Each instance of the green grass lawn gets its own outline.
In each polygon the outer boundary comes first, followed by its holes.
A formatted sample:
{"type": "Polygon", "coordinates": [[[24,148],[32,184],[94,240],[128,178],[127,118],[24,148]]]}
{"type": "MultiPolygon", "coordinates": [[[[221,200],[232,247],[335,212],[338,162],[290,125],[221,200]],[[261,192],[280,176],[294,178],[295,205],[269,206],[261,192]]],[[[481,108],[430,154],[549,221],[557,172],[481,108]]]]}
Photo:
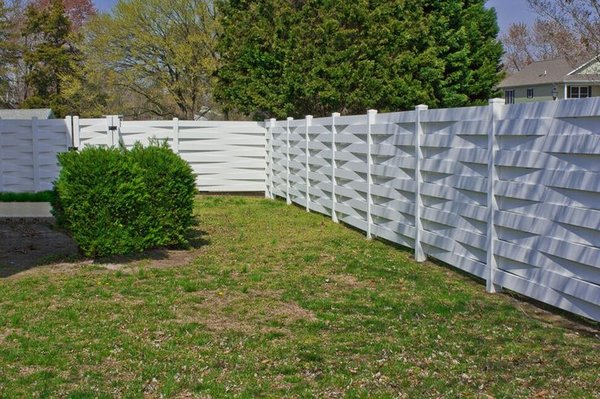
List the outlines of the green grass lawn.
{"type": "Polygon", "coordinates": [[[205,244],[186,253],[171,253],[171,260],[116,261],[103,265],[86,262],[41,267],[0,280],[0,398],[51,397],[88,398],[136,397],[386,397],[571,398],[600,396],[600,344],[594,324],[581,329],[566,328],[567,321],[503,294],[489,296],[481,284],[450,269],[430,263],[417,264],[411,260],[411,253],[378,241],[366,241],[363,234],[279,201],[250,198],[207,196],[199,199],[196,207],[205,244]]]}

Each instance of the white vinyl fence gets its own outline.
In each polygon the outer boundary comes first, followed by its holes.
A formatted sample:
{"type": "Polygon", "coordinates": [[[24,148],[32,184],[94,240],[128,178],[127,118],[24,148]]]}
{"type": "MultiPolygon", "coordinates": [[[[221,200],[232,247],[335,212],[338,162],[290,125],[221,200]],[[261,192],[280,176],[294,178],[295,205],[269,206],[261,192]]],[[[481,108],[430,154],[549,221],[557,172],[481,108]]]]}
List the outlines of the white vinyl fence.
{"type": "Polygon", "coordinates": [[[378,237],[413,248],[417,259],[435,258],[486,280],[490,293],[504,287],[540,301],[600,321],[600,98],[587,99],[513,105],[504,105],[502,100],[491,100],[489,106],[453,109],[428,110],[424,105],[408,112],[380,114],[374,111],[358,116],[339,116],[268,122],[267,197],[277,196],[365,231],[368,237],[378,237]]]}
{"type": "Polygon", "coordinates": [[[147,144],[150,139],[166,140],[172,149],[190,164],[196,176],[198,190],[205,192],[265,192],[265,143],[266,131],[263,123],[252,122],[200,121],[182,121],[175,119],[168,121],[122,121],[116,116],[109,116],[104,119],[81,119],[73,117],[73,134],[75,147],[80,148],[90,145],[106,145],[110,146],[123,145],[129,148],[137,142],[147,144]]]}
{"type": "Polygon", "coordinates": [[[81,119],[77,117],[68,117],[63,120],[0,120],[0,192],[29,192],[49,190],[59,171],[56,156],[70,147],[81,148],[89,145],[100,146],[119,146],[131,147],[137,141],[146,144],[153,138],[167,141],[171,148],[190,164],[196,176],[198,190],[205,192],[265,192],[265,141],[266,131],[262,123],[244,122],[180,121],[176,119],[168,121],[121,121],[117,115],[100,119],[81,119]]]}
{"type": "Polygon", "coordinates": [[[0,191],[37,191],[49,189],[58,172],[56,154],[72,146],[79,148],[89,145],[128,146],[154,138],[164,140],[193,166],[200,191],[217,192],[265,191],[270,199],[277,196],[365,231],[368,237],[378,237],[413,248],[418,261],[433,257],[486,280],[490,293],[504,287],[557,307],[600,321],[600,98],[506,105],[500,100],[491,100],[489,106],[430,110],[421,105],[413,111],[382,114],[372,111],[365,115],[316,118],[261,122],[122,121],[114,116],[101,119],[81,119],[16,121],[0,120],[0,191]]]}
{"type": "Polygon", "coordinates": [[[64,120],[57,119],[51,120],[8,120],[0,119],[0,192],[34,192],[50,190],[59,170],[56,157],[57,153],[66,151],[72,139],[68,136],[64,120]]]}

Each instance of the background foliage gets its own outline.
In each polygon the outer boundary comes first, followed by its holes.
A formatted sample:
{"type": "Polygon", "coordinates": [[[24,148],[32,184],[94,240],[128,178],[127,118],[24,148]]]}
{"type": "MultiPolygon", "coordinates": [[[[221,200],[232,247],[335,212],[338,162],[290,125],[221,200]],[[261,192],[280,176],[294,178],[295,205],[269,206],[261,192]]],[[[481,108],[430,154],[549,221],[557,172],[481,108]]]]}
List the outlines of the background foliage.
{"type": "Polygon", "coordinates": [[[596,0],[526,0],[530,7],[538,17],[535,23],[531,26],[521,23],[512,24],[507,31],[501,36],[501,40],[506,50],[503,59],[505,69],[510,73],[519,71],[533,62],[563,58],[567,60],[574,68],[600,54],[600,2],[596,0]]]}
{"type": "Polygon", "coordinates": [[[187,0],[131,0],[118,2],[111,15],[103,14],[92,20],[87,26],[82,45],[92,80],[110,81],[115,90],[130,96],[131,102],[118,104],[133,114],[147,114],[163,118],[176,116],[183,119],[193,119],[195,115],[201,114],[212,107],[211,89],[217,64],[216,41],[217,24],[214,9],[209,1],[187,0]]]}
{"type": "Polygon", "coordinates": [[[494,10],[486,9],[483,0],[437,1],[333,1],[311,0],[304,1],[270,0],[253,1],[231,0],[221,2],[223,32],[219,47],[222,56],[216,95],[227,110],[237,109],[256,118],[314,115],[321,116],[337,111],[344,113],[358,113],[374,107],[382,111],[409,109],[420,103],[425,103],[433,107],[477,104],[495,95],[494,85],[500,81],[499,62],[503,48],[496,40],[498,29],[494,10]]]}
{"type": "Polygon", "coordinates": [[[460,106],[480,103],[497,94],[494,88],[501,78],[502,45],[497,41],[498,28],[494,9],[485,8],[485,0],[217,0],[118,0],[111,13],[99,14],[90,0],[0,0],[0,100],[5,107],[52,107],[57,115],[78,114],[86,118],[118,113],[129,119],[207,118],[247,117],[257,119],[271,117],[359,113],[373,107],[385,112],[410,109],[421,102],[433,107],[460,106]]]}

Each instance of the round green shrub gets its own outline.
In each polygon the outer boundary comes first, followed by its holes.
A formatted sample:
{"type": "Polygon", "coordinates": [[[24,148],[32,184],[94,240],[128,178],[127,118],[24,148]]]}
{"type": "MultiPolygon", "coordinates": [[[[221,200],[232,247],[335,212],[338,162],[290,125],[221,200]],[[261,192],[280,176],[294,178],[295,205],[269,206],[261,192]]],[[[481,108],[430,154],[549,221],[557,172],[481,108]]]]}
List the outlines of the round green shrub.
{"type": "Polygon", "coordinates": [[[53,213],[59,225],[69,232],[85,255],[94,257],[141,252],[151,248],[187,245],[187,231],[194,223],[193,206],[195,191],[195,179],[189,164],[173,153],[165,143],[144,147],[138,143],[131,150],[110,148],[87,147],[79,152],[61,153],[58,158],[62,169],[54,185],[53,213]]]}

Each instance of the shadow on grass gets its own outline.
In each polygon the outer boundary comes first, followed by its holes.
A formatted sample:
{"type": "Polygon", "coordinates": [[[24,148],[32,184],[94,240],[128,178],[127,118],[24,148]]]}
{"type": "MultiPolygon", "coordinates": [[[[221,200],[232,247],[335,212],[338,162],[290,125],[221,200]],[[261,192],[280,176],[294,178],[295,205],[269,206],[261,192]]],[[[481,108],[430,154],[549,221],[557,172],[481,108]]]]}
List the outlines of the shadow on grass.
{"type": "Polygon", "coordinates": [[[205,246],[210,244],[207,233],[194,226],[188,233],[188,245],[176,247],[158,248],[134,254],[93,259],[88,258],[81,254],[77,245],[72,238],[54,225],[53,220],[41,219],[3,219],[0,223],[0,278],[5,278],[42,266],[86,263],[91,264],[121,264],[125,265],[140,261],[161,262],[166,264],[172,257],[174,262],[182,262],[182,256],[174,256],[174,254],[190,254],[205,246]]]}
{"type": "Polygon", "coordinates": [[[124,265],[146,260],[153,261],[158,261],[167,260],[172,256],[173,252],[189,252],[198,250],[205,246],[210,245],[210,241],[206,232],[201,230],[196,226],[189,231],[186,237],[188,241],[187,245],[151,249],[140,253],[135,253],[124,255],[117,255],[93,259],[92,262],[99,265],[106,264],[122,264],[124,265]]]}

